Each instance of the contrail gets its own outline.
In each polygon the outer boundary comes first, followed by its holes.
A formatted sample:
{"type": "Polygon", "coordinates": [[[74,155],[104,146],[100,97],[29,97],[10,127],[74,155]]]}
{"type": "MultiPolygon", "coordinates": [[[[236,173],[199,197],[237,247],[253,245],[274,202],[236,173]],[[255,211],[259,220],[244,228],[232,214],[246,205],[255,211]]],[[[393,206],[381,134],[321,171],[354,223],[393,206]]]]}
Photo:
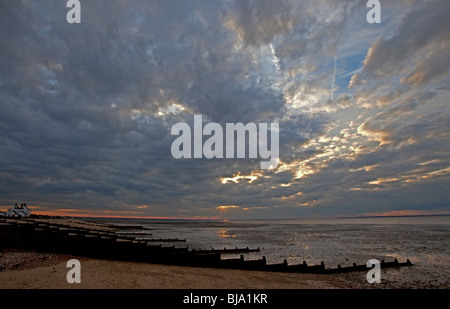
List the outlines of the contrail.
{"type": "Polygon", "coordinates": [[[336,76],[337,62],[337,56],[335,56],[334,71],[332,82],[331,91],[331,100],[335,99],[334,98],[334,89],[336,76]]]}
{"type": "Polygon", "coordinates": [[[280,69],[279,62],[280,61],[278,57],[276,55],[275,50],[272,44],[271,43],[269,44],[273,55],[273,62],[279,72],[280,69]]]}
{"type": "Polygon", "coordinates": [[[272,44],[270,43],[269,45],[271,49],[273,55],[275,56],[275,51],[272,44]]]}

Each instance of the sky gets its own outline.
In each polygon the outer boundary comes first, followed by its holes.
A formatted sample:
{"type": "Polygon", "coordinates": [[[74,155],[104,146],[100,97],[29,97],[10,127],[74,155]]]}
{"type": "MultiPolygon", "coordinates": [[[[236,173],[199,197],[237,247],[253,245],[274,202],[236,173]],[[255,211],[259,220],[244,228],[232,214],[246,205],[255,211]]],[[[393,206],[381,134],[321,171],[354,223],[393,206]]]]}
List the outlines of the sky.
{"type": "Polygon", "coordinates": [[[381,0],[381,23],[367,23],[367,1],[300,0],[81,0],[81,24],[68,24],[66,0],[0,0],[0,209],[4,211],[16,203],[27,203],[34,213],[73,216],[240,219],[301,218],[370,215],[450,214],[450,18],[450,1],[381,0]],[[172,125],[181,122],[193,125],[194,115],[202,115],[203,123],[279,123],[279,161],[276,168],[261,170],[259,158],[187,158],[175,159],[170,152],[176,136],[171,135],[172,125]]]}

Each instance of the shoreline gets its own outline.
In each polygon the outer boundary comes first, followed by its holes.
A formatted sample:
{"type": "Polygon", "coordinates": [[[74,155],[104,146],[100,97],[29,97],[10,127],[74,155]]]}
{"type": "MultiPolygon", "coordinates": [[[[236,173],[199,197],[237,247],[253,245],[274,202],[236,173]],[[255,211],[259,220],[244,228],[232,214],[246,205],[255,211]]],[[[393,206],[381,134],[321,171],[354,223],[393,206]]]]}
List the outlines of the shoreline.
{"type": "MultiPolygon", "coordinates": [[[[223,269],[200,267],[165,265],[140,262],[119,261],[72,256],[70,255],[21,250],[2,250],[0,254],[0,289],[393,289],[436,288],[422,283],[413,285],[414,281],[410,280],[411,268],[395,269],[385,269],[382,278],[382,282],[378,284],[369,284],[366,279],[366,272],[359,272],[340,274],[315,274],[270,272],[246,270],[223,269]],[[67,272],[71,269],[66,267],[67,261],[72,258],[79,259],[81,266],[81,284],[69,284],[66,279],[67,272]]],[[[449,288],[448,283],[438,288],[449,288]]]]}
{"type": "MultiPolygon", "coordinates": [[[[422,288],[445,289],[450,288],[450,283],[445,274],[432,277],[423,277],[424,271],[421,266],[382,268],[381,284],[371,284],[367,282],[367,269],[352,272],[328,273],[283,272],[209,267],[205,265],[166,265],[161,261],[127,261],[111,258],[107,255],[87,257],[67,250],[62,252],[46,251],[45,247],[38,246],[32,241],[30,247],[12,249],[8,247],[0,248],[0,289],[191,289],[355,289],[405,289],[422,288]],[[69,269],[65,264],[73,257],[81,262],[81,284],[67,284],[66,276],[69,269]]],[[[84,236],[89,233],[90,239],[100,239],[98,233],[111,233],[112,227],[101,223],[70,219],[51,219],[34,222],[33,228],[39,233],[46,229],[49,236],[59,226],[58,235],[86,229],[84,236]],[[61,224],[69,224],[71,227],[62,227],[61,224]],[[89,228],[93,229],[94,235],[90,235],[89,228]]],[[[86,253],[91,253],[87,248],[98,251],[98,242],[94,242],[92,247],[79,247],[86,253]]],[[[21,222],[20,224],[29,228],[28,222],[21,222]]],[[[123,229],[120,235],[127,235],[123,229]]],[[[4,238],[9,238],[8,234],[4,234],[4,238]]],[[[8,224],[8,219],[2,224],[8,224]]],[[[67,249],[72,248],[66,244],[67,249]]],[[[68,240],[65,235],[63,240],[68,240]]]]}
{"type": "Polygon", "coordinates": [[[120,261],[82,257],[60,254],[46,253],[24,250],[2,250],[0,262],[0,289],[15,289],[19,288],[32,289],[63,289],[67,288],[96,289],[251,289],[303,289],[334,288],[330,275],[304,274],[292,274],[245,270],[223,269],[199,267],[154,264],[142,262],[120,261]],[[66,274],[71,269],[66,267],[66,261],[74,258],[79,260],[81,265],[81,284],[69,284],[66,280],[66,274]]]}

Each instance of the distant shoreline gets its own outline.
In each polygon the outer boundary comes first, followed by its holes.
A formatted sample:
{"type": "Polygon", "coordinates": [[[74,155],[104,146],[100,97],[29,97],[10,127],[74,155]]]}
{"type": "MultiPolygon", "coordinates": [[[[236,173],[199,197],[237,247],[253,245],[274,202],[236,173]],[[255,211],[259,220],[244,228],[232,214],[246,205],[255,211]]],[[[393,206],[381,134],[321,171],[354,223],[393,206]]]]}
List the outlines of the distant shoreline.
{"type": "Polygon", "coordinates": [[[368,219],[391,218],[416,218],[439,217],[450,217],[450,214],[441,214],[419,215],[390,215],[368,216],[351,216],[329,217],[288,218],[265,218],[243,219],[238,218],[220,219],[208,219],[186,218],[158,218],[136,217],[103,217],[69,216],[53,216],[48,215],[32,214],[29,218],[52,219],[68,219],[91,220],[97,220],[101,221],[110,220],[142,220],[149,221],[170,222],[174,222],[178,221],[183,222],[225,222],[230,221],[234,222],[257,221],[278,221],[301,220],[326,220],[349,219],[368,219]]]}
{"type": "Polygon", "coordinates": [[[399,218],[418,217],[450,217],[450,214],[431,214],[429,215],[389,215],[369,216],[359,216],[353,217],[349,216],[345,217],[337,217],[334,219],[344,219],[363,218],[399,218]]]}

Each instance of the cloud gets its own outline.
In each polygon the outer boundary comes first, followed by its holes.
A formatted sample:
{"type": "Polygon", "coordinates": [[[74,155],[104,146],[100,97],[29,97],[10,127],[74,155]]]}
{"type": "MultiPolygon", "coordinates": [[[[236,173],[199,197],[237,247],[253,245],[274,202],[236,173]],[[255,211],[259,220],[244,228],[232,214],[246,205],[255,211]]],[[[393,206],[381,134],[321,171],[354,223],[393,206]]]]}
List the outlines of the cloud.
{"type": "Polygon", "coordinates": [[[252,0],[246,0],[242,1],[234,1],[233,6],[228,15],[226,22],[229,27],[236,31],[239,38],[247,44],[252,45],[269,44],[277,34],[282,34],[299,23],[300,19],[292,10],[291,1],[281,1],[276,3],[269,0],[256,1],[252,0]]]}
{"type": "Polygon", "coordinates": [[[221,207],[231,207],[226,215],[242,218],[265,218],[367,213],[408,209],[425,210],[446,207],[449,158],[448,63],[449,37],[446,1],[410,2],[406,1],[382,2],[382,25],[369,25],[365,19],[367,9],[362,1],[142,1],[105,0],[82,2],[82,24],[68,24],[65,19],[67,8],[58,1],[0,1],[0,204],[5,206],[22,200],[42,211],[56,211],[83,214],[168,217],[218,217],[221,207]],[[170,153],[172,124],[182,121],[192,125],[193,114],[202,114],[204,121],[217,123],[280,122],[280,164],[276,170],[260,170],[260,159],[173,159],[170,153]]]}
{"type": "Polygon", "coordinates": [[[363,74],[377,78],[387,78],[394,75],[406,73],[406,77],[402,78],[402,82],[414,85],[424,84],[441,75],[448,71],[447,59],[440,59],[442,54],[448,54],[450,45],[449,34],[450,24],[445,12],[450,8],[449,3],[439,2],[437,10],[436,1],[426,1],[422,3],[414,5],[409,12],[404,18],[393,36],[389,38],[381,38],[370,48],[364,61],[363,74]],[[425,57],[416,57],[420,54],[425,54],[425,57]]]}

